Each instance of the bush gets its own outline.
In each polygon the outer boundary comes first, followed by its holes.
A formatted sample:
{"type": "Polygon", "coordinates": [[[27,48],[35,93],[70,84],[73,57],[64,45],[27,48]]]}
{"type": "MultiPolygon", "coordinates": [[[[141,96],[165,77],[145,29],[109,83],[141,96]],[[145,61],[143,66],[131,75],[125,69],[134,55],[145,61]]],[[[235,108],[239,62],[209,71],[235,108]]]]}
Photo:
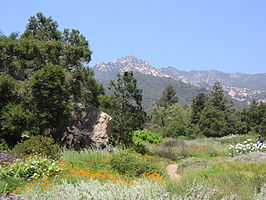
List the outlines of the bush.
{"type": "Polygon", "coordinates": [[[168,194],[163,186],[153,181],[145,180],[137,180],[134,184],[116,183],[112,182],[102,183],[96,180],[92,180],[88,182],[82,181],[75,184],[71,184],[64,181],[61,185],[55,185],[46,190],[43,190],[39,187],[32,188],[21,194],[27,199],[35,199],[58,200],[62,199],[67,200],[77,200],[94,199],[101,200],[105,199],[110,200],[123,200],[127,199],[136,200],[157,200],[161,199],[170,200],[170,198],[168,194]]]}
{"type": "Polygon", "coordinates": [[[52,161],[46,158],[42,158],[36,156],[26,160],[16,160],[15,162],[8,166],[0,168],[0,177],[6,178],[19,178],[30,179],[45,178],[60,171],[60,167],[58,166],[56,161],[52,161]]]}
{"type": "Polygon", "coordinates": [[[143,143],[158,144],[162,142],[163,140],[160,136],[150,131],[134,131],[132,134],[133,138],[133,142],[136,143],[143,143]]]}
{"type": "Polygon", "coordinates": [[[143,154],[148,154],[149,152],[148,148],[145,146],[147,143],[154,144],[158,144],[162,142],[163,141],[162,137],[150,131],[145,131],[141,130],[143,131],[136,131],[132,132],[132,139],[133,143],[131,146],[132,149],[138,153],[143,154]]]}
{"type": "Polygon", "coordinates": [[[158,150],[154,152],[154,155],[159,156],[164,158],[173,160],[173,161],[177,160],[177,156],[171,149],[165,150],[167,149],[160,149],[162,150],[158,150]]]}
{"type": "Polygon", "coordinates": [[[143,144],[139,143],[135,144],[131,144],[133,145],[129,146],[129,150],[130,149],[136,152],[137,153],[141,154],[143,155],[148,154],[150,153],[148,148],[143,144]]]}
{"type": "Polygon", "coordinates": [[[252,152],[261,152],[266,151],[266,145],[262,143],[254,143],[253,144],[252,139],[248,139],[242,143],[239,143],[234,146],[235,145],[229,145],[229,149],[230,151],[229,155],[232,156],[240,155],[245,154],[252,152]]]}
{"type": "Polygon", "coordinates": [[[161,129],[161,134],[165,137],[169,137],[178,138],[179,136],[183,136],[187,135],[187,129],[186,125],[178,123],[170,123],[170,124],[162,128],[161,129]]]}
{"type": "Polygon", "coordinates": [[[208,165],[208,161],[203,159],[197,158],[191,158],[193,159],[189,159],[179,164],[178,171],[178,173],[182,173],[188,170],[201,170],[205,169],[208,165]]]}
{"type": "Polygon", "coordinates": [[[11,103],[6,106],[5,107],[2,112],[2,117],[3,119],[1,124],[2,124],[3,133],[7,135],[12,135],[14,141],[14,139],[18,140],[21,136],[26,135],[35,135],[39,132],[39,128],[36,125],[36,121],[35,114],[28,109],[27,110],[23,104],[13,104],[11,103]]]}
{"type": "Polygon", "coordinates": [[[0,138],[0,152],[3,151],[9,151],[10,150],[9,146],[5,140],[0,138]]]}
{"type": "Polygon", "coordinates": [[[110,161],[111,168],[118,171],[119,173],[130,176],[139,176],[145,174],[143,173],[152,174],[156,173],[158,174],[162,174],[161,170],[160,172],[160,167],[155,164],[152,160],[147,157],[143,156],[139,154],[127,151],[123,151],[125,152],[121,152],[115,153],[111,156],[110,161]]]}
{"type": "Polygon", "coordinates": [[[61,155],[59,152],[60,150],[59,145],[55,144],[53,139],[49,137],[41,136],[32,136],[31,138],[20,143],[15,146],[13,150],[14,153],[25,155],[34,154],[41,154],[50,158],[55,159],[59,159],[61,155]]]}

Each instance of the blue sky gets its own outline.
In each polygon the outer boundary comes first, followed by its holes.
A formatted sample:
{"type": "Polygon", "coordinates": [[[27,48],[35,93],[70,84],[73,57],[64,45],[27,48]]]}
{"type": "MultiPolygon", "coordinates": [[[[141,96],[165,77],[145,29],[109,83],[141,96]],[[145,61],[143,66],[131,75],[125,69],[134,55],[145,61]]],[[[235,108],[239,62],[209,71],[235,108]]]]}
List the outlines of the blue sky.
{"type": "Polygon", "coordinates": [[[46,17],[50,16],[60,24],[59,29],[70,28],[78,29],[89,41],[93,54],[90,66],[103,61],[112,61],[123,56],[134,55],[149,62],[158,68],[172,66],[182,70],[198,70],[215,69],[225,72],[258,73],[266,73],[266,0],[260,0],[136,0],[77,0],[73,1],[67,0],[22,0],[0,0],[0,30],[7,35],[13,32],[23,32],[29,17],[34,15],[38,12],[43,12],[46,17]]]}

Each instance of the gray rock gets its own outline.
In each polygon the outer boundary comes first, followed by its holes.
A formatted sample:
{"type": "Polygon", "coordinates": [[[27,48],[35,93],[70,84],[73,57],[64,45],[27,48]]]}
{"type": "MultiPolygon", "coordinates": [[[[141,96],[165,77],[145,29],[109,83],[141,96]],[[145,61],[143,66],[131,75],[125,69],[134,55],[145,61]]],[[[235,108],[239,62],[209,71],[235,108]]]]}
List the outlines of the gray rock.
{"type": "Polygon", "coordinates": [[[94,107],[86,107],[80,104],[77,104],[71,114],[69,121],[65,123],[64,127],[62,128],[62,132],[58,133],[56,139],[63,147],[69,148],[73,148],[79,150],[88,147],[92,147],[102,149],[106,147],[108,143],[111,130],[111,123],[112,119],[110,116],[94,107]]]}

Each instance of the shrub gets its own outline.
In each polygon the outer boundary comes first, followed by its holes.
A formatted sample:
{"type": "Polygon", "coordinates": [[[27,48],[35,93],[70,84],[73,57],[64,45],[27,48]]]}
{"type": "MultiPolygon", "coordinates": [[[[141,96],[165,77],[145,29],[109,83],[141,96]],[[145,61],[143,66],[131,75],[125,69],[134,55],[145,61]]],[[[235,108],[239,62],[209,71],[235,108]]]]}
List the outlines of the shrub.
{"type": "Polygon", "coordinates": [[[161,199],[170,200],[170,198],[168,194],[165,190],[163,186],[153,181],[143,180],[137,180],[135,184],[114,183],[112,182],[102,183],[96,180],[91,180],[93,181],[85,182],[83,181],[76,184],[71,184],[64,182],[60,185],[52,186],[51,189],[45,190],[40,189],[42,188],[32,188],[22,194],[26,199],[61,200],[61,199],[68,200],[81,200],[90,199],[105,200],[103,199],[112,200],[123,200],[127,199],[136,200],[157,200],[161,199]]]}
{"type": "Polygon", "coordinates": [[[138,153],[142,154],[146,154],[149,153],[149,149],[144,145],[148,143],[153,144],[158,144],[162,142],[163,141],[162,137],[150,131],[135,131],[133,132],[132,133],[132,138],[133,144],[131,145],[132,149],[138,153]]]}
{"type": "Polygon", "coordinates": [[[174,160],[172,161],[177,160],[177,156],[171,149],[165,150],[167,149],[160,149],[162,150],[158,150],[154,152],[154,155],[159,156],[164,158],[174,160]]]}
{"type": "Polygon", "coordinates": [[[11,165],[0,168],[0,177],[5,178],[17,178],[30,179],[45,178],[52,174],[55,174],[60,171],[60,167],[57,165],[57,161],[52,161],[46,158],[43,158],[35,156],[31,158],[24,160],[17,160],[13,163],[11,165]]]}
{"type": "Polygon", "coordinates": [[[3,132],[7,135],[12,135],[13,137],[11,138],[18,140],[21,136],[26,135],[35,135],[39,132],[39,128],[36,125],[36,119],[35,114],[28,109],[22,104],[11,103],[6,106],[5,107],[2,112],[2,119],[3,117],[2,124],[1,122],[3,132]]]}
{"type": "MultiPolygon", "coordinates": [[[[232,195],[228,196],[224,196],[220,198],[216,198],[217,189],[198,182],[194,182],[192,186],[186,189],[184,194],[181,196],[174,194],[169,193],[166,189],[163,184],[159,184],[158,182],[147,180],[137,180],[134,184],[114,183],[112,182],[102,183],[96,180],[94,180],[87,182],[82,181],[76,184],[72,184],[65,182],[60,185],[51,186],[48,190],[41,189],[40,187],[35,187],[28,190],[21,194],[27,199],[59,200],[63,199],[66,200],[81,199],[79,200],[92,199],[97,199],[101,200],[105,199],[112,200],[123,200],[127,199],[134,200],[197,200],[234,200],[239,199],[232,195]]],[[[262,198],[258,199],[262,200],[262,198]]]]}
{"type": "Polygon", "coordinates": [[[183,173],[184,171],[191,170],[202,170],[206,168],[208,164],[208,161],[203,159],[197,158],[191,158],[193,159],[189,159],[179,164],[178,171],[178,173],[183,173]]]}
{"type": "Polygon", "coordinates": [[[134,131],[132,134],[133,138],[133,142],[137,144],[142,143],[158,144],[162,142],[163,141],[161,137],[158,135],[150,131],[134,131]]]}
{"type": "Polygon", "coordinates": [[[169,137],[178,138],[179,136],[183,136],[187,135],[187,129],[186,125],[178,123],[170,123],[169,125],[162,128],[161,127],[161,132],[164,137],[169,137]]]}
{"type": "Polygon", "coordinates": [[[2,138],[0,138],[0,152],[3,151],[9,151],[10,149],[6,141],[2,138]]]}
{"type": "Polygon", "coordinates": [[[235,145],[229,145],[229,149],[230,151],[229,155],[232,156],[246,154],[252,152],[261,152],[266,151],[266,145],[262,143],[252,143],[252,139],[248,139],[242,143],[239,143],[235,145]]]}
{"type": "Polygon", "coordinates": [[[146,154],[150,153],[149,152],[149,150],[144,144],[138,143],[136,144],[131,144],[133,145],[129,146],[129,149],[131,149],[136,152],[143,155],[146,154]]]}
{"type": "Polygon", "coordinates": [[[159,167],[150,159],[146,157],[139,154],[128,151],[124,151],[124,152],[113,153],[110,159],[110,164],[113,169],[118,171],[119,173],[130,176],[139,176],[145,173],[150,174],[156,173],[161,174],[163,174],[162,173],[159,167]]]}
{"type": "Polygon", "coordinates": [[[20,143],[15,146],[13,150],[14,153],[25,155],[34,154],[41,154],[45,156],[49,157],[53,159],[58,159],[60,158],[60,154],[59,152],[60,150],[59,145],[55,144],[53,139],[49,137],[41,136],[32,136],[31,138],[20,143]]]}
{"type": "Polygon", "coordinates": [[[170,140],[166,140],[161,144],[165,147],[173,147],[184,146],[185,144],[183,139],[168,139],[170,140]]]}

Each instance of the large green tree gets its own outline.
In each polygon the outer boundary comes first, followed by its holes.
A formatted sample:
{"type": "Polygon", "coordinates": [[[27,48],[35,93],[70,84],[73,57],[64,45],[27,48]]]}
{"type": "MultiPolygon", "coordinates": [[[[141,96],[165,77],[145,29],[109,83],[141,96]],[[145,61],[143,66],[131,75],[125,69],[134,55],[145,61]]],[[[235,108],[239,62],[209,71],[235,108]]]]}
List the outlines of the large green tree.
{"type": "Polygon", "coordinates": [[[202,113],[202,112],[206,105],[208,101],[208,97],[207,95],[203,93],[200,93],[193,98],[191,108],[192,108],[191,119],[191,123],[195,124],[199,123],[200,117],[202,113]]]}
{"type": "Polygon", "coordinates": [[[80,103],[87,105],[99,106],[98,96],[103,93],[103,89],[101,85],[97,83],[93,76],[93,71],[86,66],[90,61],[92,52],[86,39],[78,30],[72,29],[73,30],[65,29],[60,32],[58,23],[50,17],[46,17],[41,13],[37,13],[36,16],[31,16],[24,32],[20,37],[17,33],[9,36],[0,35],[0,121],[1,135],[13,135],[16,131],[16,141],[23,133],[36,134],[42,134],[45,129],[49,128],[57,130],[66,119],[73,104],[80,103]]]}
{"type": "Polygon", "coordinates": [[[199,132],[205,136],[210,137],[219,137],[231,134],[238,134],[242,133],[243,129],[241,127],[242,125],[239,118],[234,114],[234,110],[232,108],[232,104],[228,98],[225,95],[221,85],[216,82],[213,86],[212,90],[208,98],[208,100],[204,105],[200,103],[201,107],[203,107],[200,112],[197,113],[200,114],[193,117],[198,121],[199,132]]]}
{"type": "Polygon", "coordinates": [[[133,72],[125,72],[122,74],[118,74],[117,80],[110,81],[110,85],[109,89],[112,91],[113,95],[108,97],[102,97],[102,107],[106,112],[112,116],[113,120],[113,126],[112,133],[113,131],[112,137],[116,144],[121,143],[128,145],[132,142],[132,137],[130,133],[135,130],[142,129],[147,117],[146,113],[143,109],[141,104],[142,100],[142,90],[137,87],[137,82],[134,77],[133,72]]]}
{"type": "Polygon", "coordinates": [[[242,111],[241,116],[241,121],[246,124],[247,131],[254,131],[262,135],[266,135],[266,103],[261,103],[254,101],[249,106],[242,111]]]}
{"type": "Polygon", "coordinates": [[[166,107],[170,106],[177,103],[179,99],[178,98],[176,95],[176,91],[172,85],[169,85],[165,87],[162,93],[162,96],[161,97],[156,103],[157,106],[166,107]]]}
{"type": "Polygon", "coordinates": [[[209,102],[210,106],[211,106],[218,110],[223,111],[229,111],[232,106],[232,104],[230,100],[225,96],[224,91],[222,87],[219,82],[215,82],[212,87],[212,89],[210,95],[209,102]]]}

